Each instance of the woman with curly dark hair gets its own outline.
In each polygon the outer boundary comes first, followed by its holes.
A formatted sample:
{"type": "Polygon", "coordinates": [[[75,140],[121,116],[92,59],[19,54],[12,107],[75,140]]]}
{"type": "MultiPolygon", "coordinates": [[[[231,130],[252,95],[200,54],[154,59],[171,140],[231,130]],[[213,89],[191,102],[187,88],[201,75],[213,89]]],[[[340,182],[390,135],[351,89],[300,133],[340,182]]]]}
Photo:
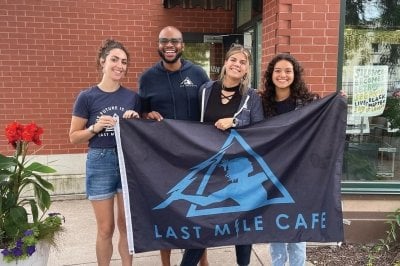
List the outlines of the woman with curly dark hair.
{"type": "Polygon", "coordinates": [[[314,100],[319,98],[319,96],[310,92],[303,78],[303,68],[293,56],[289,54],[278,54],[271,60],[266,69],[264,77],[265,79],[264,88],[260,93],[262,99],[265,117],[270,117],[297,109],[305,105],[314,100]]]}
{"type": "MultiPolygon", "coordinates": [[[[294,57],[289,54],[278,54],[269,63],[265,72],[265,86],[260,92],[262,100],[264,113],[266,118],[289,112],[299,108],[319,98],[319,96],[310,92],[303,78],[303,68],[294,57]]],[[[273,266],[284,266],[289,257],[289,266],[301,266],[305,265],[306,257],[306,242],[300,242],[298,243],[270,243],[270,249],[273,266]]]]}

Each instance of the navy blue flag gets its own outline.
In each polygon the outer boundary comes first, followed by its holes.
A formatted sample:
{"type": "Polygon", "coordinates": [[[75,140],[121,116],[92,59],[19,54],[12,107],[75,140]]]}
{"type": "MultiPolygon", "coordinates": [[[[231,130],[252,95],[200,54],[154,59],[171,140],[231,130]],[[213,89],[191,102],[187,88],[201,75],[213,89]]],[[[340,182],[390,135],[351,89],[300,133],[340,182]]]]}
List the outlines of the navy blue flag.
{"type": "Polygon", "coordinates": [[[195,248],[256,243],[309,241],[316,242],[334,242],[343,241],[343,230],[340,191],[346,120],[346,101],[341,95],[333,94],[295,111],[274,117],[246,128],[221,131],[212,125],[186,121],[164,120],[160,122],[147,120],[120,120],[116,134],[128,223],[129,239],[134,242],[134,252],[143,252],[162,249],[195,248]]]}

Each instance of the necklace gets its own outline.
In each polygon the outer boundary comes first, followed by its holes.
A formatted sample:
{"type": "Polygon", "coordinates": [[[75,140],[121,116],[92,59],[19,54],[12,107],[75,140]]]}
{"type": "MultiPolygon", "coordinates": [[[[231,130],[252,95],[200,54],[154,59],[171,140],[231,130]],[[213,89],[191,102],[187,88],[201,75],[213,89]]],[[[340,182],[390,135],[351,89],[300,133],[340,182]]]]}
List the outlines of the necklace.
{"type": "Polygon", "coordinates": [[[221,85],[223,91],[231,92],[235,92],[238,91],[240,84],[237,85],[233,87],[228,87],[230,88],[225,87],[223,83],[221,85]]]}
{"type": "Polygon", "coordinates": [[[225,87],[223,83],[221,83],[221,88],[220,97],[223,104],[225,104],[227,103],[235,96],[239,89],[240,84],[236,86],[228,88],[225,87]],[[227,94],[223,93],[226,92],[227,94]]]}

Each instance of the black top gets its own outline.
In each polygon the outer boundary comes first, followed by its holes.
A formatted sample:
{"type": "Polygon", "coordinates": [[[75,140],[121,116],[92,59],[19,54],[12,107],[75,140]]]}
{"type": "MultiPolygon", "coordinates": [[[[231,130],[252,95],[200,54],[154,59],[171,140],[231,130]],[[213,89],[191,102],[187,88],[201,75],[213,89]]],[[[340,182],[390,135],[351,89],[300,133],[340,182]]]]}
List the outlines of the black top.
{"type": "Polygon", "coordinates": [[[276,102],[275,106],[277,115],[289,112],[295,110],[296,106],[296,105],[295,101],[294,101],[289,98],[285,99],[286,100],[276,102]]]}
{"type": "MultiPolygon", "coordinates": [[[[221,91],[222,89],[221,82],[215,82],[213,85],[210,96],[207,103],[206,108],[204,115],[204,122],[211,122],[213,123],[222,118],[233,117],[240,105],[241,100],[241,96],[239,92],[239,86],[235,87],[235,93],[232,98],[228,103],[222,105],[221,98],[221,91]]],[[[227,89],[227,90],[231,91],[231,88],[227,89]]]]}

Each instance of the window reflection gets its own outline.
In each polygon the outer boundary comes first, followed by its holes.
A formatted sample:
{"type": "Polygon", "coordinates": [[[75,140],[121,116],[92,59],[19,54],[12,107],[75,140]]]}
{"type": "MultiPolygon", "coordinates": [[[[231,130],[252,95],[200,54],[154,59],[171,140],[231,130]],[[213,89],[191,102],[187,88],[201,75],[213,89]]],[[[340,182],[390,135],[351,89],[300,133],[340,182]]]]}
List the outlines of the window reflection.
{"type": "Polygon", "coordinates": [[[394,0],[346,0],[346,9],[342,85],[348,96],[348,103],[347,136],[343,179],[353,181],[400,181],[400,86],[400,15],[400,1],[394,0]]]}
{"type": "Polygon", "coordinates": [[[237,27],[239,27],[252,20],[254,17],[262,15],[262,7],[263,1],[261,0],[238,0],[237,3],[238,12],[236,13],[238,14],[237,21],[237,27]]]}
{"type": "Polygon", "coordinates": [[[184,59],[188,59],[189,60],[193,63],[202,67],[206,72],[209,77],[210,75],[210,44],[208,43],[185,43],[185,50],[183,56],[184,59]]]}

